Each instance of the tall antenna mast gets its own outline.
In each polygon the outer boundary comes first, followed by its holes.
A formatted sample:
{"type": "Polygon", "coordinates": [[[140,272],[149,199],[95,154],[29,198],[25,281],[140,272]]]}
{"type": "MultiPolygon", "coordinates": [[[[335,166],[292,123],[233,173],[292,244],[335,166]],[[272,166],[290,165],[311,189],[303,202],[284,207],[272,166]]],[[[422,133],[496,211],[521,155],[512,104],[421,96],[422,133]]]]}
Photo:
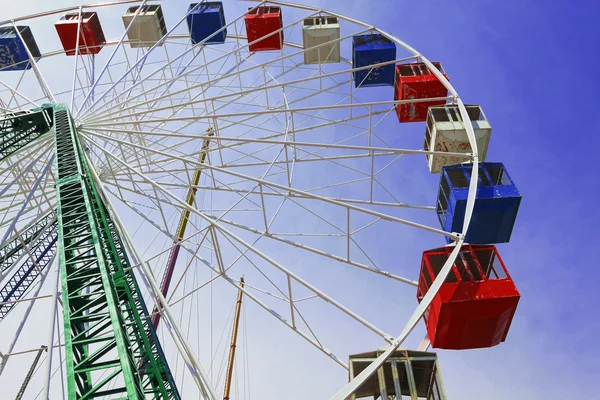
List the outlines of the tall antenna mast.
{"type": "Polygon", "coordinates": [[[239,319],[241,310],[243,293],[244,281],[243,276],[240,280],[241,286],[238,293],[235,312],[233,329],[230,348],[227,371],[225,385],[224,395],[223,400],[230,400],[230,390],[232,378],[236,346],[239,323],[239,319]]]}

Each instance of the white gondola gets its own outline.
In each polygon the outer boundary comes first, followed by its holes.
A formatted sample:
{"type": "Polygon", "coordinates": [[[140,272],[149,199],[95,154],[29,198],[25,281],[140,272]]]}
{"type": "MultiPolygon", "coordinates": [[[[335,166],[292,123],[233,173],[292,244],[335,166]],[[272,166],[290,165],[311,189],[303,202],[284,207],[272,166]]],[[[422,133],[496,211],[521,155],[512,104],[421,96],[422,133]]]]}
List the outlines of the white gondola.
{"type": "Polygon", "coordinates": [[[330,17],[318,17],[308,18],[303,21],[303,36],[304,60],[305,64],[336,63],[340,62],[340,47],[337,41],[340,37],[340,26],[337,17],[330,17]],[[312,47],[332,41],[336,41],[311,50],[306,50],[312,47]]]}
{"type": "MultiPolygon", "coordinates": [[[[425,150],[440,152],[461,153],[472,153],[464,124],[457,105],[448,104],[443,106],[430,107],[428,111],[424,146],[425,150]]],[[[467,112],[474,130],[480,163],[485,160],[491,133],[491,126],[479,105],[465,105],[467,112]]],[[[431,173],[439,173],[443,167],[462,163],[469,160],[464,157],[439,154],[427,155],[429,168],[431,173]]]]}
{"type": "Polygon", "coordinates": [[[126,29],[133,20],[133,24],[127,33],[131,48],[151,47],[155,44],[167,33],[167,29],[161,7],[160,5],[144,5],[135,19],[134,18],[136,12],[140,6],[135,6],[128,9],[126,13],[122,15],[123,24],[126,29]]]}
{"type": "MultiPolygon", "coordinates": [[[[377,371],[360,385],[354,395],[349,398],[353,400],[366,398],[371,399],[387,399],[392,397],[396,399],[414,399],[443,400],[447,399],[445,392],[436,354],[428,352],[407,350],[396,350],[377,371]]],[[[357,376],[383,353],[385,349],[350,355],[349,360],[349,376],[350,380],[357,376]]]]}

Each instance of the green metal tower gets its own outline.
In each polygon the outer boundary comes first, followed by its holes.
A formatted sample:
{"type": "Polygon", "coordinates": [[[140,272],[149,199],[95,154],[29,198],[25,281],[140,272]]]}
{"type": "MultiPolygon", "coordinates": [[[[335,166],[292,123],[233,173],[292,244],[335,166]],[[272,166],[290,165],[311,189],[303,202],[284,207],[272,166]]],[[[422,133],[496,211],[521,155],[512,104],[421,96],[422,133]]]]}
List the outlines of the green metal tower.
{"type": "MultiPolygon", "coordinates": [[[[7,115],[0,122],[0,161],[50,131],[54,134],[55,158],[54,163],[57,197],[56,214],[50,213],[25,229],[21,238],[28,245],[34,245],[42,230],[58,220],[58,244],[62,289],[68,399],[89,399],[104,396],[126,399],[180,399],[179,394],[154,330],[121,238],[94,183],[68,109],[63,105],[46,105],[41,108],[7,115]]],[[[11,240],[0,251],[0,265],[7,266],[15,262],[24,250],[21,241],[11,240]]]]}
{"type": "Polygon", "coordinates": [[[57,202],[59,256],[61,267],[68,391],[70,399],[85,399],[108,395],[120,395],[129,399],[154,398],[167,399],[180,398],[158,340],[150,322],[148,313],[120,236],[93,181],[70,115],[66,106],[58,105],[54,107],[55,167],[57,202]]]}

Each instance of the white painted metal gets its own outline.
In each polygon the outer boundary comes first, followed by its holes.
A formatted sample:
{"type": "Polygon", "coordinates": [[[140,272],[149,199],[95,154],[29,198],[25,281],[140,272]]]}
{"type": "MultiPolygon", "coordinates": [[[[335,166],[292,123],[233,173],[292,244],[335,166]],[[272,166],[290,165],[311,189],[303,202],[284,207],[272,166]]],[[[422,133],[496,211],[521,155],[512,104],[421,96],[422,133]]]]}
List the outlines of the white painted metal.
{"type": "MultiPolygon", "coordinates": [[[[44,384],[43,399],[49,399],[51,380],[51,372],[53,356],[55,325],[57,319],[58,305],[58,298],[60,283],[60,262],[53,262],[55,270],[55,281],[53,291],[53,296],[51,302],[50,316],[51,320],[48,335],[47,346],[46,344],[47,357],[44,372],[44,384]]],[[[54,261],[58,261],[55,256],[54,261]]]]}
{"type": "MultiPolygon", "coordinates": [[[[41,278],[34,291],[32,298],[27,307],[22,318],[8,347],[7,354],[11,354],[19,338],[28,319],[32,309],[35,304],[37,299],[44,297],[38,295],[41,289],[44,284],[45,280],[49,273],[49,269],[42,274],[41,278]]],[[[0,353],[0,376],[1,376],[10,358],[0,353]]],[[[54,294],[51,295],[54,297],[54,294]]]]}
{"type": "MultiPolygon", "coordinates": [[[[395,169],[399,157],[455,157],[458,162],[472,161],[475,165],[486,156],[470,123],[462,127],[465,149],[443,153],[434,149],[399,149],[378,141],[379,125],[401,101],[362,102],[360,90],[353,90],[351,76],[355,70],[339,50],[353,35],[345,31],[346,23],[356,25],[356,34],[377,29],[372,26],[326,10],[274,1],[259,2],[304,10],[305,16],[287,25],[285,49],[266,62],[246,55],[248,44],[237,32],[241,30],[243,14],[229,23],[228,48],[213,46],[210,53],[188,44],[187,35],[156,33],[156,15],[128,13],[122,17],[126,29],[119,41],[108,41],[106,46],[116,46],[97,78],[90,79],[87,64],[76,70],[70,94],[78,110],[76,120],[96,180],[104,182],[99,187],[111,205],[111,212],[135,259],[133,268],[141,273],[151,299],[165,308],[168,336],[176,359],[185,361],[202,396],[215,399],[212,383],[198,361],[199,350],[187,341],[184,327],[171,308],[191,306],[191,301],[201,288],[223,280],[237,290],[241,285],[227,274],[241,259],[271,278],[263,269],[265,263],[284,275],[284,283],[274,290],[250,284],[242,290],[252,301],[345,369],[347,365],[325,347],[297,303],[306,300],[328,302],[339,312],[382,337],[390,346],[363,372],[338,393],[336,400],[348,397],[361,383],[380,368],[414,328],[440,286],[458,251],[453,253],[421,304],[417,307],[401,334],[395,339],[357,313],[334,300],[326,291],[321,291],[287,265],[256,246],[259,240],[303,251],[323,260],[333,260],[413,287],[416,283],[357,257],[362,253],[368,258],[368,246],[354,241],[356,235],[375,225],[385,223],[423,229],[452,237],[460,247],[463,233],[449,233],[398,216],[397,211],[432,212],[433,206],[401,202],[384,185],[392,200],[378,199],[375,190],[379,173],[395,169]],[[150,266],[171,248],[145,252],[137,249],[138,235],[118,213],[124,210],[139,218],[158,232],[156,238],[173,240],[174,230],[169,210],[189,210],[194,219],[189,222],[194,232],[182,240],[182,251],[189,261],[168,302],[160,293],[150,266]],[[325,220],[326,215],[318,206],[336,207],[345,217],[330,223],[331,231],[297,231],[272,224],[284,205],[303,206],[300,215],[325,220]],[[190,207],[182,201],[180,193],[189,188],[189,174],[199,167],[205,180],[195,187],[201,196],[226,195],[233,201],[220,205],[203,203],[200,198],[190,207]],[[301,168],[312,167],[327,171],[329,166],[342,168],[354,175],[303,187],[297,177],[301,168]],[[206,164],[200,165],[193,144],[203,140],[205,126],[215,130],[206,164]],[[326,245],[301,243],[301,238],[338,238],[345,243],[340,254],[330,254],[326,245]],[[213,271],[211,279],[190,289],[187,273],[201,267],[213,271]],[[332,140],[319,135],[321,131],[361,128],[342,140],[332,140]],[[323,15],[338,19],[310,26],[302,22],[323,15]],[[364,183],[371,188],[348,195],[341,189],[364,183]],[[292,42],[289,33],[302,25],[302,44],[292,42]],[[279,315],[268,301],[283,302],[287,316],[279,315]],[[325,62],[343,62],[350,67],[329,66],[333,72],[323,73],[325,62]],[[250,225],[241,218],[255,213],[259,222],[250,225]],[[220,70],[230,57],[236,61],[225,73],[220,70]],[[226,261],[224,248],[235,254],[235,259],[226,261]],[[252,82],[243,78],[249,75],[257,75],[252,82]],[[79,78],[78,74],[88,74],[88,80],[79,78]],[[339,34],[342,20],[345,35],[339,34]],[[383,166],[374,163],[384,159],[383,166]]],[[[29,189],[43,168],[22,163],[0,175],[9,188],[0,205],[0,213],[16,209],[24,216],[32,214],[36,207],[51,207],[54,197],[30,196],[29,189]]],[[[410,56],[378,65],[421,59],[450,91],[448,97],[464,121],[468,112],[455,90],[420,53],[381,30],[410,56]]],[[[465,223],[468,227],[474,201],[478,168],[473,169],[465,223]]],[[[17,87],[4,90],[13,98],[29,99],[17,87]]],[[[43,58],[59,56],[59,52],[49,52],[43,58]]],[[[39,185],[51,188],[52,178],[39,185]]],[[[33,15],[37,18],[66,10],[33,15]]],[[[11,227],[10,217],[0,227],[11,227]]]]}

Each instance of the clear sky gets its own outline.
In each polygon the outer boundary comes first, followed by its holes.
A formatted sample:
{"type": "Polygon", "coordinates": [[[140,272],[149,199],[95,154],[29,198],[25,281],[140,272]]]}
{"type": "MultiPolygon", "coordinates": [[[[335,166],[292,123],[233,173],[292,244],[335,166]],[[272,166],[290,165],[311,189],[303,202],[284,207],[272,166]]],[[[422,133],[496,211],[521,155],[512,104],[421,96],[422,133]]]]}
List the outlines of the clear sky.
{"type": "Polygon", "coordinates": [[[600,347],[597,343],[600,327],[596,305],[600,299],[597,288],[599,263],[596,257],[600,216],[595,204],[600,193],[595,151],[600,144],[593,97],[600,90],[600,81],[594,73],[600,37],[595,16],[599,8],[596,2],[500,1],[377,1],[372,11],[360,12],[358,2],[346,11],[375,24],[408,42],[432,59],[442,61],[464,102],[481,104],[493,125],[493,133],[487,160],[504,162],[522,192],[523,200],[511,243],[498,247],[521,293],[521,301],[507,341],[492,350],[441,354],[447,385],[454,398],[473,399],[564,399],[593,397],[592,383],[600,374],[600,347]]]}
{"type": "MultiPolygon", "coordinates": [[[[600,263],[597,256],[600,213],[596,207],[600,192],[595,162],[600,124],[595,120],[596,104],[591,98],[600,91],[600,81],[595,75],[600,39],[597,16],[600,8],[595,1],[551,2],[540,0],[500,1],[478,0],[447,1],[365,0],[301,0],[307,4],[324,7],[372,24],[407,42],[433,61],[441,61],[464,102],[481,105],[494,128],[487,160],[504,162],[524,197],[511,242],[498,247],[522,296],[507,342],[492,349],[457,352],[439,352],[445,382],[450,399],[476,400],[592,398],[592,384],[600,375],[600,322],[597,304],[600,300],[597,287],[600,263]]],[[[19,2],[0,0],[5,18],[31,12],[39,5],[44,9],[51,8],[47,1],[19,2]]],[[[52,7],[75,4],[72,0],[53,1],[52,7]]],[[[167,9],[174,3],[183,13],[182,2],[162,2],[167,9]]],[[[226,0],[237,8],[242,9],[246,4],[226,0]]]]}

